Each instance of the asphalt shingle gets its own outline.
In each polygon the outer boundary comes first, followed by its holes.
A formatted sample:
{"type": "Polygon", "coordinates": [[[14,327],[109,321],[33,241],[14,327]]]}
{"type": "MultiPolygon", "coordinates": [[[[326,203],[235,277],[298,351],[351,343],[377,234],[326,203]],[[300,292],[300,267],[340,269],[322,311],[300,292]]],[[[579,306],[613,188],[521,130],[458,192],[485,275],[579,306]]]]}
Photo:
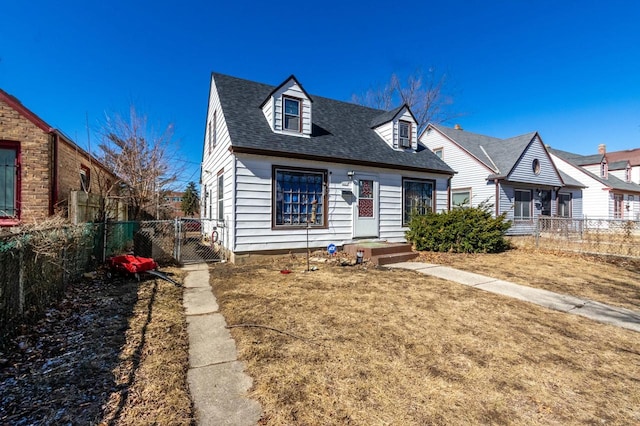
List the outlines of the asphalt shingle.
{"type": "Polygon", "coordinates": [[[313,95],[312,126],[312,133],[310,138],[280,134],[272,131],[260,107],[275,87],[218,73],[211,73],[219,95],[223,113],[231,139],[232,149],[238,152],[252,152],[260,154],[327,161],[350,164],[360,164],[381,167],[450,174],[455,173],[449,166],[429,150],[413,153],[395,150],[385,143],[371,127],[371,123],[390,112],[370,108],[313,95]]]}

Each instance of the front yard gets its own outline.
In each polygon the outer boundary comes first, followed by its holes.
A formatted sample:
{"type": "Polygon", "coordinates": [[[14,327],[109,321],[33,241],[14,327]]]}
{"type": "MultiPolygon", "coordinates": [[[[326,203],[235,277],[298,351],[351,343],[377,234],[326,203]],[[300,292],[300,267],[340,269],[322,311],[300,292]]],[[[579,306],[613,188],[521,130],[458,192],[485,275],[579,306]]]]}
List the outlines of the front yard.
{"type": "MultiPolygon", "coordinates": [[[[289,424],[579,424],[592,423],[637,424],[640,420],[640,334],[411,272],[358,266],[346,267],[319,263],[319,271],[305,273],[306,261],[302,258],[266,261],[256,266],[215,265],[211,272],[211,282],[218,301],[255,385],[251,394],[264,406],[264,425],[289,424]],[[294,271],[290,274],[279,273],[284,266],[294,271]]],[[[530,284],[631,308],[640,306],[640,274],[636,268],[552,254],[515,251],[499,255],[441,257],[444,263],[518,282],[531,278],[530,284]]]]}

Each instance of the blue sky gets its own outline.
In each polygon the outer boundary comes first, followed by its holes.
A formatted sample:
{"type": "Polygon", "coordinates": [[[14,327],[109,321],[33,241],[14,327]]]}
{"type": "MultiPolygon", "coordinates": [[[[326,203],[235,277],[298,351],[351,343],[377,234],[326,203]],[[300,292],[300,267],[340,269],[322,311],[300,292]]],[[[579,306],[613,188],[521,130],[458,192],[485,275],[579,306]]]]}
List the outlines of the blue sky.
{"type": "Polygon", "coordinates": [[[547,145],[583,154],[597,153],[597,144],[606,143],[609,151],[640,147],[640,2],[630,1],[467,0],[386,2],[375,0],[365,2],[235,1],[81,1],[3,0],[0,30],[0,88],[17,97],[27,107],[81,145],[94,151],[98,141],[96,131],[105,113],[126,113],[131,103],[158,129],[173,123],[180,156],[188,167],[182,179],[198,181],[210,74],[214,71],[275,85],[293,73],[309,93],[346,101],[373,86],[384,83],[393,72],[403,76],[417,69],[433,68],[448,75],[449,88],[454,96],[453,111],[463,115],[455,119],[465,130],[497,137],[509,137],[537,130],[547,145]],[[87,136],[87,116],[91,135],[87,136]]]}

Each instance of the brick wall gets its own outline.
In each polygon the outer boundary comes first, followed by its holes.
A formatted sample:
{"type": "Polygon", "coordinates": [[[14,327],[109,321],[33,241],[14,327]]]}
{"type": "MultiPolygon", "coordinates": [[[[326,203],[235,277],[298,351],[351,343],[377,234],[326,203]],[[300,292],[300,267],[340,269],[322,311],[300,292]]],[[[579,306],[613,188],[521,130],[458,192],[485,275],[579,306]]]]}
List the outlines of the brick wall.
{"type": "Polygon", "coordinates": [[[0,140],[14,141],[19,142],[22,161],[21,170],[21,220],[26,223],[44,219],[48,216],[49,210],[50,184],[52,177],[52,171],[49,166],[51,162],[51,149],[50,136],[45,132],[0,99],[0,140]]]}
{"type": "Polygon", "coordinates": [[[116,181],[116,178],[85,152],[77,147],[61,139],[58,145],[58,205],[62,208],[66,207],[69,199],[71,191],[83,191],[80,173],[83,167],[89,169],[90,182],[89,191],[91,193],[101,195],[106,195],[110,185],[116,181]]]}
{"type": "Polygon", "coordinates": [[[63,137],[41,128],[46,125],[43,121],[40,127],[0,99],[0,140],[19,142],[21,157],[21,214],[20,218],[23,223],[30,223],[46,218],[49,214],[50,201],[52,197],[52,182],[54,178],[53,160],[54,138],[58,140],[57,161],[57,200],[54,206],[55,211],[67,212],[71,190],[82,190],[80,171],[83,165],[90,170],[90,193],[105,195],[110,182],[114,183],[117,179],[85,152],[63,137]]]}

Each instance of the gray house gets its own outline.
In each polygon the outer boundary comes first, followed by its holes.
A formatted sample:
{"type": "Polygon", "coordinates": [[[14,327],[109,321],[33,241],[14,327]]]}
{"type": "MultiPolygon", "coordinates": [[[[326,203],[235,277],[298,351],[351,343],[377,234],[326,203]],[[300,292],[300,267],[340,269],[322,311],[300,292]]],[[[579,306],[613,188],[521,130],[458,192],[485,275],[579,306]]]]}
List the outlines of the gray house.
{"type": "Polygon", "coordinates": [[[214,224],[231,258],[252,253],[285,252],[308,247],[323,248],[333,243],[338,246],[360,239],[377,239],[392,242],[403,242],[409,215],[415,211],[443,211],[449,209],[449,180],[454,174],[454,170],[429,150],[420,149],[417,139],[417,122],[407,105],[391,111],[382,111],[309,94],[293,75],[275,86],[212,73],[203,149],[201,182],[202,192],[201,217],[214,224]]]}
{"type": "Polygon", "coordinates": [[[493,205],[495,216],[506,212],[508,220],[513,222],[510,234],[528,234],[533,232],[537,217],[541,215],[582,218],[582,192],[583,184],[558,170],[538,133],[534,132],[511,138],[503,139],[472,133],[464,130],[459,126],[452,128],[429,124],[420,137],[420,142],[444,161],[458,173],[453,176],[451,183],[451,207],[464,206],[477,206],[484,201],[493,205]]]}

